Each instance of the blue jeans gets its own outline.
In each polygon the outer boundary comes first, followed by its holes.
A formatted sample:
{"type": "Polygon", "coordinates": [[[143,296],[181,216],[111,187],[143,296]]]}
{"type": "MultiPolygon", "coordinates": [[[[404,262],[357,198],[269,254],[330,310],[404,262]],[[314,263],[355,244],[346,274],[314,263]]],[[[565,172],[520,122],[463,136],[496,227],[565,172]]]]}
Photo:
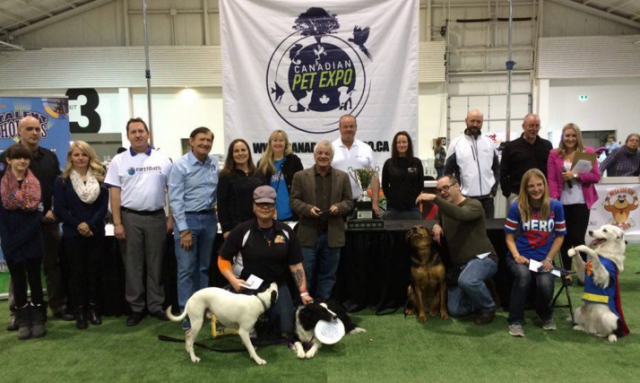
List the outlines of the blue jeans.
{"type": "Polygon", "coordinates": [[[210,263],[216,235],[217,231],[217,220],[215,214],[191,214],[187,213],[186,218],[187,224],[193,240],[193,245],[189,251],[182,249],[180,245],[180,233],[177,227],[174,231],[175,245],[175,250],[177,263],[178,300],[181,312],[183,312],[187,301],[193,293],[209,286],[209,275],[210,263]]]}
{"type": "Polygon", "coordinates": [[[535,278],[537,287],[536,306],[536,312],[542,321],[546,321],[552,318],[552,313],[551,302],[553,298],[555,277],[550,273],[535,273],[529,270],[529,264],[517,264],[511,255],[505,260],[514,279],[511,294],[511,299],[508,320],[509,324],[523,324],[524,320],[524,309],[533,278],[535,278]]]}
{"type": "Polygon", "coordinates": [[[269,328],[272,333],[276,335],[284,335],[282,334],[292,335],[294,332],[295,309],[291,295],[286,282],[278,285],[278,298],[275,304],[269,309],[268,314],[269,328]]]}
{"type": "Polygon", "coordinates": [[[340,258],[340,252],[341,248],[331,248],[328,244],[328,233],[318,233],[318,239],[315,247],[302,247],[302,251],[304,259],[303,262],[307,284],[307,288],[312,296],[321,299],[329,299],[336,281],[336,274],[340,258]],[[317,286],[314,292],[312,283],[315,269],[317,268],[317,286]]]}
{"type": "Polygon", "coordinates": [[[448,290],[448,313],[453,317],[460,317],[468,315],[478,311],[482,313],[489,312],[495,310],[495,304],[490,292],[486,286],[484,281],[493,277],[497,271],[497,263],[487,256],[483,259],[475,258],[470,261],[461,267],[462,271],[458,279],[458,285],[449,287],[448,290]]]}

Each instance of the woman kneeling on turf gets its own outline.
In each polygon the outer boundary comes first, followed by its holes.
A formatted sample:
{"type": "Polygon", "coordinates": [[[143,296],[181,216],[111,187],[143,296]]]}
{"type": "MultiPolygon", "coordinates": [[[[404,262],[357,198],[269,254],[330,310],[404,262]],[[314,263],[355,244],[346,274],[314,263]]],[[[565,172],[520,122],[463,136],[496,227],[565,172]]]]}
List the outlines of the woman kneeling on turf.
{"type": "Polygon", "coordinates": [[[524,337],[524,308],[532,280],[535,279],[537,287],[536,306],[536,311],[541,321],[544,330],[555,330],[556,326],[552,316],[551,302],[554,290],[554,277],[550,272],[554,266],[554,257],[560,248],[566,233],[566,228],[562,203],[550,199],[547,181],[542,172],[537,169],[531,169],[524,174],[520,188],[519,198],[510,207],[505,225],[506,241],[509,252],[506,261],[514,280],[513,282],[508,320],[509,324],[509,333],[516,337],[524,337]],[[529,267],[531,261],[541,262],[541,267],[535,271],[530,271],[529,267]],[[519,228],[520,234],[517,239],[515,235],[519,228]]]}

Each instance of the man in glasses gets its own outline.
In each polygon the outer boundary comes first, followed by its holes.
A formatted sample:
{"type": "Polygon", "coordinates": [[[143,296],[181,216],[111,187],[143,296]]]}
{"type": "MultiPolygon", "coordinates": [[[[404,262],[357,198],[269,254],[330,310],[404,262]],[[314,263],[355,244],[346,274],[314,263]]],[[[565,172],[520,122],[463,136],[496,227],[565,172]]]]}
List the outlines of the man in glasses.
{"type": "Polygon", "coordinates": [[[440,243],[443,235],[446,239],[452,265],[449,275],[448,300],[448,309],[450,316],[459,317],[479,312],[474,324],[483,325],[491,323],[495,316],[495,310],[496,306],[491,292],[484,282],[491,284],[491,278],[496,274],[498,258],[486,232],[484,210],[482,204],[477,200],[464,197],[461,192],[458,180],[453,175],[446,175],[437,180],[437,194],[422,194],[416,199],[416,204],[422,201],[433,201],[438,207],[438,212],[436,218],[439,222],[433,226],[434,240],[440,243]]]}
{"type": "Polygon", "coordinates": [[[303,263],[310,293],[318,298],[329,299],[335,283],[341,248],[345,245],[345,228],[343,219],[353,208],[352,191],[349,176],[344,172],[332,167],[333,153],[333,145],[328,141],[321,141],[315,146],[314,155],[315,165],[294,175],[290,199],[290,203],[294,212],[300,216],[297,234],[301,245],[304,258],[303,263]],[[312,286],[314,274],[317,270],[317,285],[312,286]]]}

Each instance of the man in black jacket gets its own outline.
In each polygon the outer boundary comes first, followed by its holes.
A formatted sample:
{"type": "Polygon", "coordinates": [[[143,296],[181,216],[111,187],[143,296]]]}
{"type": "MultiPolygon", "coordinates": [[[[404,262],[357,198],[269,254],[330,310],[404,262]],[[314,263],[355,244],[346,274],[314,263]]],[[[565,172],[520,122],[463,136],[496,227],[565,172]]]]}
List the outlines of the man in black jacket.
{"type": "Polygon", "coordinates": [[[534,168],[538,169],[547,175],[547,161],[552,145],[549,141],[539,137],[538,133],[540,129],[540,118],[534,114],[528,114],[524,119],[522,126],[523,128],[523,133],[520,138],[510,142],[503,151],[500,167],[500,184],[503,195],[509,200],[510,205],[516,200],[520,189],[520,185],[522,177],[527,170],[534,168]]]}
{"type": "MultiPolygon", "coordinates": [[[[59,266],[60,232],[57,220],[53,212],[52,203],[55,180],[61,173],[60,166],[57,156],[51,151],[40,146],[40,141],[42,137],[42,127],[40,121],[34,117],[28,116],[20,120],[18,132],[21,138],[20,143],[32,152],[33,158],[30,164],[30,170],[40,182],[44,209],[44,217],[42,221],[42,227],[45,244],[45,254],[43,258],[43,266],[49,305],[54,316],[67,321],[74,320],[74,316],[67,307],[67,299],[59,266]]],[[[13,331],[18,330],[12,315],[8,330],[13,331]]],[[[6,165],[5,153],[1,153],[0,158],[0,164],[6,165]]],[[[10,306],[13,306],[13,298],[12,289],[10,288],[9,300],[10,306]]],[[[0,166],[0,179],[4,174],[7,166],[0,166]]]]}

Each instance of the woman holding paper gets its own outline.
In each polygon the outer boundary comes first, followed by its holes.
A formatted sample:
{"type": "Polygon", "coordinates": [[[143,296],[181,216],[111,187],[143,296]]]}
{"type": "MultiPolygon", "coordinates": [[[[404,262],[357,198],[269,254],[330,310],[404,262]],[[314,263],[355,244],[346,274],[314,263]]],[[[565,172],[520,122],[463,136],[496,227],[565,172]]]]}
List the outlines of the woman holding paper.
{"type": "MultiPolygon", "coordinates": [[[[567,270],[571,270],[571,258],[566,254],[571,247],[585,244],[584,239],[586,234],[589,218],[589,209],[597,201],[598,197],[594,184],[598,183],[601,177],[597,161],[585,162],[573,161],[577,153],[595,153],[594,149],[583,145],[580,129],[576,124],[569,123],[562,129],[562,140],[559,147],[551,151],[548,159],[547,172],[549,179],[550,196],[562,203],[567,223],[567,236],[561,249],[563,267],[567,270]]],[[[567,275],[567,283],[572,284],[571,276],[567,275]]]]}
{"type": "Polygon", "coordinates": [[[544,175],[539,169],[531,169],[524,174],[520,187],[519,198],[510,207],[504,229],[506,234],[506,242],[509,252],[506,261],[513,278],[513,282],[508,320],[510,334],[515,337],[524,337],[524,308],[532,280],[535,279],[537,287],[536,312],[540,318],[544,330],[555,330],[556,326],[552,316],[551,302],[553,297],[554,287],[554,277],[550,272],[553,268],[553,258],[562,245],[566,230],[564,215],[561,203],[550,199],[548,186],[544,175]],[[516,238],[515,234],[520,229],[520,235],[516,238]]]}

